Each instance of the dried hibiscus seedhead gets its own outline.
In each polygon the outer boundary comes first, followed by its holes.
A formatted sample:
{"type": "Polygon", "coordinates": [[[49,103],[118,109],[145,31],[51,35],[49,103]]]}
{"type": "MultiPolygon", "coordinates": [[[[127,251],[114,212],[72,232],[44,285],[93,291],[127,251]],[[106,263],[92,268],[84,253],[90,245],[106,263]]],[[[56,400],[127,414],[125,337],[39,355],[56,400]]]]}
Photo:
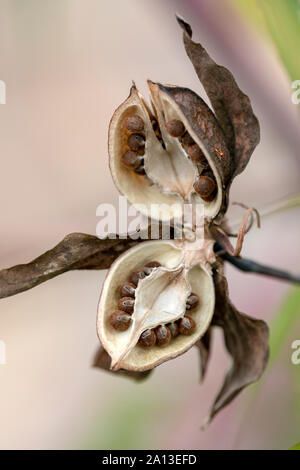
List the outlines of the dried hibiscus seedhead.
{"type": "Polygon", "coordinates": [[[221,326],[224,330],[226,346],[233,357],[234,364],[211,410],[210,418],[228,402],[245,386],[258,378],[264,370],[268,354],[268,329],[262,321],[254,320],[239,313],[229,301],[223,270],[223,261],[214,254],[214,244],[220,237],[231,247],[221,224],[228,205],[229,191],[233,178],[244,169],[259,139],[259,125],[247,96],[242,93],[230,72],[213,61],[201,45],[193,42],[191,27],[178,17],[183,34],[186,51],[211,101],[215,114],[202,99],[189,89],[149,81],[151,108],[133,84],[129,96],[114,113],[109,130],[109,153],[111,173],[118,189],[134,204],[141,204],[144,215],[154,217],[160,222],[181,218],[185,204],[191,204],[193,209],[200,203],[204,206],[204,239],[198,239],[197,226],[193,227],[194,232],[193,249],[188,239],[177,240],[147,241],[128,250],[113,263],[104,282],[99,304],[97,325],[100,342],[110,358],[110,368],[115,371],[126,370],[130,373],[149,371],[160,364],[185,352],[194,345],[199,347],[204,375],[209,354],[210,330],[213,325],[221,326]],[[153,214],[153,204],[160,204],[160,213],[153,214]],[[170,214],[169,206],[176,207],[170,214]],[[166,212],[161,207],[169,207],[166,212]]]}

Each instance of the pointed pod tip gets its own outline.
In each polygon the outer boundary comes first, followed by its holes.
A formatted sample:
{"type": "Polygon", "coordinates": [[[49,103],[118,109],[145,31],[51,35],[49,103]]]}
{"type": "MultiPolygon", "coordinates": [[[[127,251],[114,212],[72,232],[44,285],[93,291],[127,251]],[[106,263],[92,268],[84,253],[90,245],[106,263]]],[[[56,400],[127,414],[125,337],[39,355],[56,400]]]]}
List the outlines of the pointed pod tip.
{"type": "Polygon", "coordinates": [[[183,30],[191,39],[192,36],[192,29],[189,23],[186,22],[180,15],[176,14],[175,13],[176,19],[179,25],[183,30]]]}

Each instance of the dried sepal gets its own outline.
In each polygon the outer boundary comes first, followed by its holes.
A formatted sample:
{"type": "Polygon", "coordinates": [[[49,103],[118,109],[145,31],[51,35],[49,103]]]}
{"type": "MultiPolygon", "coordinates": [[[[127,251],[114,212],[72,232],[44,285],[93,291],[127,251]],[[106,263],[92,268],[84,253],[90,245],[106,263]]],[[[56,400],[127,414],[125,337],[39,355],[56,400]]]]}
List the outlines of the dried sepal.
{"type": "Polygon", "coordinates": [[[260,132],[259,123],[254,113],[248,96],[243,93],[238,86],[231,72],[226,68],[215,63],[201,44],[195,43],[192,39],[192,30],[190,25],[186,21],[179,17],[177,17],[178,22],[183,30],[183,37],[185,49],[206,92],[210,100],[218,120],[222,128],[234,163],[233,168],[232,177],[236,176],[244,170],[252,154],[260,139],[260,132]]]}
{"type": "Polygon", "coordinates": [[[264,321],[252,318],[238,311],[229,300],[227,282],[221,268],[214,273],[214,279],[216,295],[215,313],[213,319],[213,324],[222,328],[224,333],[225,344],[228,351],[232,358],[233,363],[225,378],[223,385],[215,400],[210,412],[207,422],[210,422],[213,417],[225,406],[230,403],[235,396],[243,389],[260,378],[264,371],[268,360],[269,352],[268,340],[269,334],[268,327],[264,321]]]}

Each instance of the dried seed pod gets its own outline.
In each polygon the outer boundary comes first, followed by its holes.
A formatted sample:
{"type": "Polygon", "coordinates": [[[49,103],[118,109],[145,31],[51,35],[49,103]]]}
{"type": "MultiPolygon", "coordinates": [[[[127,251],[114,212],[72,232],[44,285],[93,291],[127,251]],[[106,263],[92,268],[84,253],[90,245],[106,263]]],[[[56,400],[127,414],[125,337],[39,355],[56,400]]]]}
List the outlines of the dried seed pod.
{"type": "Polygon", "coordinates": [[[134,298],[135,296],[136,286],[132,283],[127,282],[120,287],[120,293],[121,297],[130,297],[134,298]]]}
{"type": "Polygon", "coordinates": [[[166,123],[166,129],[169,134],[173,137],[180,137],[185,133],[185,129],[184,125],[181,120],[176,119],[172,119],[166,123]]]}
{"type": "Polygon", "coordinates": [[[101,343],[111,357],[112,361],[111,367],[115,370],[120,368],[128,370],[141,371],[150,369],[165,361],[180,355],[194,345],[206,331],[210,323],[214,310],[214,286],[209,267],[216,260],[213,249],[214,240],[207,240],[192,252],[186,249],[186,243],[179,241],[170,241],[166,240],[156,241],[148,240],[131,248],[118,258],[110,269],[104,283],[99,304],[97,327],[101,343]],[[142,348],[138,345],[141,334],[147,330],[155,330],[163,324],[167,330],[175,338],[178,323],[185,313],[187,300],[191,291],[202,299],[193,311],[193,318],[196,323],[196,328],[191,335],[178,335],[174,341],[170,341],[162,347],[157,347],[164,340],[159,337],[160,341],[152,348],[142,348]],[[120,285],[126,284],[130,271],[136,283],[134,311],[131,316],[130,327],[121,335],[109,326],[109,313],[118,308],[120,285]],[[142,282],[138,282],[140,278],[140,272],[136,267],[148,265],[150,259],[161,265],[148,276],[142,271],[144,276],[142,282]]]}
{"type": "Polygon", "coordinates": [[[127,143],[131,150],[136,151],[137,151],[145,145],[145,141],[144,137],[140,134],[131,134],[128,138],[128,139],[127,143]]]}
{"type": "Polygon", "coordinates": [[[154,268],[160,267],[162,265],[157,261],[150,261],[152,262],[148,262],[143,268],[143,270],[148,276],[152,272],[154,268]]]}
{"type": "Polygon", "coordinates": [[[134,169],[138,168],[141,164],[142,161],[143,163],[143,158],[136,153],[136,152],[131,151],[127,151],[123,154],[122,158],[122,162],[127,168],[134,169]]]}
{"type": "Polygon", "coordinates": [[[142,118],[140,116],[136,115],[130,115],[132,116],[128,116],[125,120],[125,125],[126,129],[130,132],[141,132],[144,128],[144,122],[142,118]]]}
{"type": "Polygon", "coordinates": [[[146,276],[145,272],[142,270],[139,270],[132,272],[130,276],[130,282],[131,282],[136,286],[138,285],[139,281],[145,278],[146,276]]]}
{"type": "Polygon", "coordinates": [[[119,310],[117,310],[111,314],[109,320],[110,325],[116,330],[119,331],[124,331],[128,329],[130,325],[131,319],[130,315],[129,315],[123,311],[119,310]]]}
{"type": "Polygon", "coordinates": [[[170,323],[166,326],[169,328],[172,338],[174,338],[178,336],[179,332],[179,327],[177,323],[175,322],[171,322],[173,323],[170,323]]]}
{"type": "Polygon", "coordinates": [[[185,315],[180,321],[179,325],[179,329],[180,333],[181,334],[185,336],[189,336],[193,334],[196,328],[196,324],[193,318],[189,315],[185,315]]]}
{"type": "Polygon", "coordinates": [[[142,333],[138,341],[141,346],[145,348],[149,348],[155,345],[156,343],[156,335],[154,331],[150,329],[148,329],[142,333]]]}
{"type": "Polygon", "coordinates": [[[197,144],[193,144],[189,146],[188,145],[187,152],[189,156],[193,162],[205,162],[207,161],[205,156],[200,148],[197,144]]]}
{"type": "Polygon", "coordinates": [[[189,310],[195,309],[198,306],[199,302],[199,296],[197,294],[193,293],[191,293],[187,299],[187,302],[186,309],[189,310]]]}
{"type": "Polygon", "coordinates": [[[215,190],[216,186],[216,184],[213,179],[207,176],[200,176],[193,185],[195,192],[201,196],[206,198],[213,194],[215,190]]]}
{"type": "Polygon", "coordinates": [[[134,307],[135,301],[130,297],[124,297],[119,300],[118,305],[119,310],[121,310],[125,312],[130,314],[134,311],[134,307]]]}
{"type": "Polygon", "coordinates": [[[171,338],[171,333],[168,327],[164,325],[161,325],[155,329],[156,338],[158,346],[162,346],[166,345],[170,342],[171,338]]]}

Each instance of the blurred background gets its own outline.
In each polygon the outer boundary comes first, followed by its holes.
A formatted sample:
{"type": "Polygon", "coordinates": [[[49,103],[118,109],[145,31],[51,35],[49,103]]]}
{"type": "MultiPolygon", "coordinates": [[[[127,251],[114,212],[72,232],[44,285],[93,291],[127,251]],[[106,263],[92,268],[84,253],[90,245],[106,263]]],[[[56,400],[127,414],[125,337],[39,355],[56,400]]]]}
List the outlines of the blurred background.
{"type": "MultiPolygon", "coordinates": [[[[6,105],[0,105],[1,211],[0,236],[0,268],[27,262],[58,243],[68,232],[77,231],[96,234],[96,208],[101,202],[118,203],[118,194],[111,179],[107,163],[107,129],[113,110],[126,98],[133,78],[143,94],[147,94],[146,79],[189,87],[206,98],[184,51],[181,34],[174,17],[175,11],[192,23],[195,40],[201,41],[215,60],[232,71],[243,91],[250,95],[254,109],[261,123],[261,142],[246,170],[232,185],[231,199],[259,208],[299,192],[300,105],[292,104],[292,82],[300,79],[300,9],[298,0],[110,0],[0,0],[0,77],[7,85],[6,105]]],[[[0,449],[16,449],[287,449],[300,441],[300,367],[291,363],[291,342],[300,338],[300,290],[282,282],[240,272],[227,267],[231,299],[242,312],[267,321],[271,329],[271,361],[261,381],[245,390],[233,403],[218,415],[206,431],[199,429],[230,365],[220,331],[214,332],[212,357],[204,384],[199,386],[200,365],[197,351],[193,349],[181,357],[159,367],[148,381],[139,385],[90,367],[98,344],[95,325],[97,303],[105,272],[69,272],[27,292],[0,301],[0,339],[6,343],[7,365],[0,365],[0,449]]],[[[298,207],[263,219],[261,230],[253,229],[246,239],[243,255],[299,274],[299,212],[298,207]]],[[[242,212],[237,210],[231,217],[240,219],[242,212]]]]}

